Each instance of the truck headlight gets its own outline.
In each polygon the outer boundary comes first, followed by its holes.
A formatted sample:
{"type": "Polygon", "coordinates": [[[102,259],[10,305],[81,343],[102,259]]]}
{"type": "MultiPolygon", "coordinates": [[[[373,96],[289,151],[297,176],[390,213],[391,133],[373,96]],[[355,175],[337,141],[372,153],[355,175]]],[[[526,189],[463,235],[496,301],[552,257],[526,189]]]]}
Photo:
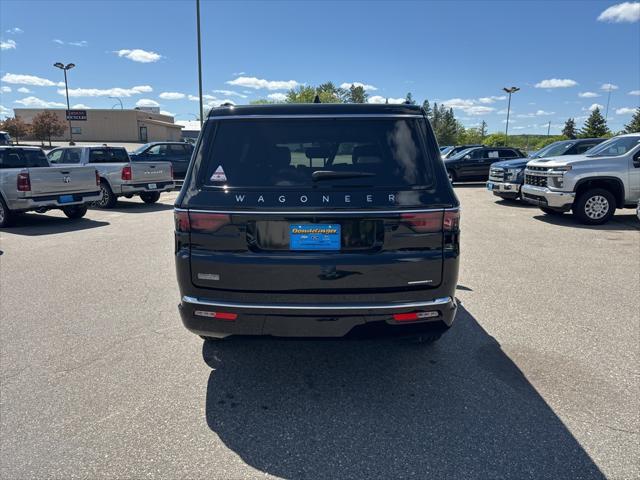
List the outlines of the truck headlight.
{"type": "Polygon", "coordinates": [[[551,174],[561,174],[561,175],[568,171],[572,170],[572,166],[568,165],[570,166],[566,166],[552,167],[551,168],[548,173],[551,174]]]}
{"type": "Polygon", "coordinates": [[[508,168],[507,171],[507,175],[510,179],[514,179],[521,175],[523,171],[523,168],[508,168]]]}

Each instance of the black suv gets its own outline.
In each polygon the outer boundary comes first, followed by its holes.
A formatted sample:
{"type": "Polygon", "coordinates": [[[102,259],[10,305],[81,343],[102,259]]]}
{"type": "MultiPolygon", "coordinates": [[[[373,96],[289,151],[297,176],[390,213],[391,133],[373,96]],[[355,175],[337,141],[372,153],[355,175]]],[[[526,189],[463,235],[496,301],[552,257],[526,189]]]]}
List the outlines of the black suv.
{"type": "Polygon", "coordinates": [[[451,182],[462,181],[486,181],[489,175],[491,165],[496,162],[521,158],[526,158],[526,155],[516,148],[506,147],[485,147],[468,148],[444,160],[444,162],[448,175],[451,182]]]}
{"type": "Polygon", "coordinates": [[[361,331],[418,335],[424,339],[435,339],[452,324],[457,308],[455,293],[459,263],[459,203],[446,176],[433,132],[421,108],[409,105],[300,104],[223,107],[210,110],[175,208],[175,253],[181,298],[180,311],[186,328],[204,337],[223,337],[234,334],[286,336],[340,336],[361,331]]]}
{"type": "Polygon", "coordinates": [[[141,146],[133,152],[129,154],[131,161],[169,161],[172,165],[175,179],[184,179],[193,151],[193,145],[186,142],[152,142],[141,146]]]}

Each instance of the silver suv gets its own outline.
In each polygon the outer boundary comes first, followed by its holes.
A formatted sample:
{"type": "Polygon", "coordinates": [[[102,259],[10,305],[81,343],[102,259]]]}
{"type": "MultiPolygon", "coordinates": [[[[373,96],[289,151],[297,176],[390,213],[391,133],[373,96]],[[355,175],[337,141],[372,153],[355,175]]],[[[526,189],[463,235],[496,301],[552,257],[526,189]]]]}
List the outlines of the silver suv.
{"type": "Polygon", "coordinates": [[[592,225],[606,223],[614,215],[616,208],[635,208],[640,198],[640,132],[615,137],[589,150],[587,154],[563,157],[553,157],[534,160],[528,163],[525,172],[525,182],[522,188],[522,197],[524,201],[537,205],[547,214],[558,215],[571,210],[576,218],[583,223],[592,225]]]}

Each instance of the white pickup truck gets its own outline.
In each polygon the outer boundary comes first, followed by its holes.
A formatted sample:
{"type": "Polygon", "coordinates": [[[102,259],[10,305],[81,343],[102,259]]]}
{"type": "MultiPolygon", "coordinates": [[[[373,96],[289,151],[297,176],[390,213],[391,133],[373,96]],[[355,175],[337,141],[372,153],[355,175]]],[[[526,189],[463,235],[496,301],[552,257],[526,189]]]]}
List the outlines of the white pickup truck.
{"type": "Polygon", "coordinates": [[[0,227],[10,226],[17,213],[32,211],[43,213],[52,209],[61,209],[68,218],[82,218],[88,209],[86,204],[100,199],[99,177],[95,168],[78,166],[50,167],[43,150],[37,147],[0,146],[0,227]]]}
{"type": "Polygon", "coordinates": [[[136,194],[146,203],[154,203],[159,200],[161,192],[172,191],[175,187],[171,162],[158,162],[154,161],[138,162],[131,162],[126,150],[121,147],[97,146],[84,146],[66,147],[52,149],[47,156],[51,165],[88,165],[93,167],[99,172],[100,180],[101,199],[95,204],[101,208],[111,208],[116,205],[118,197],[123,196],[130,198],[136,194]]]}

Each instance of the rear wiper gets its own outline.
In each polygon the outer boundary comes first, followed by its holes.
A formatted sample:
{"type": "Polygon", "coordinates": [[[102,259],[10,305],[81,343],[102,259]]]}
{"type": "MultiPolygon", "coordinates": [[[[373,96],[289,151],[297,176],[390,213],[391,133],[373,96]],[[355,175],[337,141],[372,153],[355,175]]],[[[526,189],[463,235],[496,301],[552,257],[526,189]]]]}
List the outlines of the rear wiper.
{"type": "Polygon", "coordinates": [[[348,171],[319,170],[312,173],[312,181],[320,181],[324,180],[353,178],[364,177],[368,177],[375,176],[375,173],[368,172],[348,171]]]}

